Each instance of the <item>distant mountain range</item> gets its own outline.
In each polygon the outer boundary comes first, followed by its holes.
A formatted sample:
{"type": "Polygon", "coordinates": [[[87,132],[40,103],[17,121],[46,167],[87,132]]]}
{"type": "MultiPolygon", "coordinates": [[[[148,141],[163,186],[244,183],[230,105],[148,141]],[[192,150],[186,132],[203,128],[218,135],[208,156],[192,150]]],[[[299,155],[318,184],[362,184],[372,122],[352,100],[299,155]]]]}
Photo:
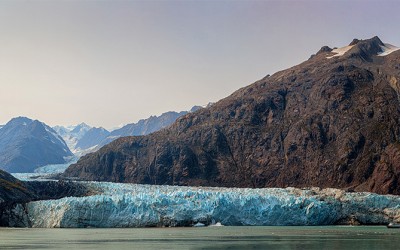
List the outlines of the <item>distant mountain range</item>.
{"type": "Polygon", "coordinates": [[[200,106],[195,106],[190,111],[174,112],[166,112],[159,116],[152,116],[147,119],[143,119],[138,122],[126,125],[119,129],[110,132],[103,128],[96,128],[83,123],[73,126],[64,127],[62,126],[56,126],[52,128],[42,122],[24,117],[18,117],[11,120],[5,125],[0,126],[0,168],[12,173],[21,172],[32,172],[37,168],[47,165],[68,163],[75,156],[79,157],[91,152],[95,151],[110,142],[120,137],[136,135],[146,135],[166,127],[173,123],[177,118],[201,108],[200,106]]]}
{"type": "MultiPolygon", "coordinates": [[[[75,126],[63,127],[65,126],[56,126],[52,128],[66,141],[66,142],[72,152],[79,157],[96,150],[118,138],[126,136],[133,136],[146,135],[167,127],[171,125],[177,118],[202,108],[202,106],[194,106],[188,111],[176,112],[172,111],[164,113],[159,116],[152,116],[146,119],[142,119],[135,123],[128,124],[120,128],[110,132],[102,127],[98,128],[92,127],[84,123],[79,124],[75,126]]],[[[210,102],[207,106],[211,105],[210,102]]]]}
{"type": "Polygon", "coordinates": [[[0,129],[0,168],[9,172],[33,172],[35,168],[49,164],[61,164],[66,162],[67,157],[74,156],[64,141],[53,129],[42,122],[24,117],[18,117],[12,119],[0,129]]]}
{"type": "Polygon", "coordinates": [[[60,126],[54,126],[53,128],[64,140],[67,144],[71,151],[75,154],[79,151],[76,150],[76,144],[77,146],[78,142],[92,127],[84,123],[82,123],[75,126],[70,126],[66,127],[60,126]]]}
{"type": "Polygon", "coordinates": [[[303,63],[266,77],[237,91],[208,108],[180,117],[168,128],[145,136],[119,138],[94,153],[83,157],[65,171],[64,176],[88,180],[196,186],[263,187],[331,187],[357,191],[366,191],[384,194],[400,194],[400,48],[382,42],[378,37],[365,40],[354,39],[348,46],[336,49],[325,46],[303,63]]]}
{"type": "MultiPolygon", "coordinates": [[[[173,111],[166,112],[158,116],[152,116],[146,119],[142,119],[135,123],[128,124],[119,129],[113,131],[103,140],[99,144],[97,148],[98,149],[103,146],[109,143],[118,138],[126,136],[134,136],[147,135],[154,132],[158,131],[169,126],[177,120],[180,117],[192,112],[194,112],[204,107],[201,106],[194,106],[188,111],[175,112],[173,111]]],[[[211,103],[207,105],[208,107],[211,103]]]]}

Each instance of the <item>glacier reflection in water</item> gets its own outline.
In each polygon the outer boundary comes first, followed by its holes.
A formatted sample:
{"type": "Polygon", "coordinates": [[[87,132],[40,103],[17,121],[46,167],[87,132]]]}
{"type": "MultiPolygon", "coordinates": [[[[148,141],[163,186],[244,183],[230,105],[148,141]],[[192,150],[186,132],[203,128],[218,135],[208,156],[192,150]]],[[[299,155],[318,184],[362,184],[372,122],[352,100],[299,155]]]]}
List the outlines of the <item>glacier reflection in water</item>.
{"type": "Polygon", "coordinates": [[[26,209],[30,223],[34,227],[138,227],[161,226],[189,226],[199,222],[210,224],[214,222],[220,222],[225,225],[328,225],[343,221],[353,220],[366,224],[385,224],[396,218],[400,218],[400,197],[389,195],[380,195],[369,193],[347,193],[341,190],[333,189],[303,189],[290,188],[282,189],[276,188],[260,189],[218,188],[159,186],[113,183],[83,182],[90,188],[96,191],[96,195],[85,197],[69,197],[57,200],[36,201],[28,203],[26,209]]]}

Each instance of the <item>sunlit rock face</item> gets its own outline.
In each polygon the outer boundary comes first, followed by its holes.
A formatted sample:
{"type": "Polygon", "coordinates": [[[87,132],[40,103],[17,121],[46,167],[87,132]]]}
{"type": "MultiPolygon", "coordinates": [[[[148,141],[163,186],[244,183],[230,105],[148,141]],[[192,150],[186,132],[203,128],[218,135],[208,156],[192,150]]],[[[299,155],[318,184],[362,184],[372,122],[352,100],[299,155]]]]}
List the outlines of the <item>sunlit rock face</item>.
{"type": "Polygon", "coordinates": [[[86,197],[69,197],[56,200],[48,200],[31,202],[26,205],[26,211],[30,225],[34,227],[139,227],[162,226],[190,226],[199,222],[209,225],[216,222],[220,222],[224,225],[320,225],[343,224],[383,224],[400,219],[400,197],[389,195],[379,195],[371,193],[349,193],[336,189],[299,189],[291,188],[281,189],[277,188],[267,189],[211,188],[180,187],[172,186],[159,186],[107,183],[85,183],[89,188],[98,194],[86,197]]]}

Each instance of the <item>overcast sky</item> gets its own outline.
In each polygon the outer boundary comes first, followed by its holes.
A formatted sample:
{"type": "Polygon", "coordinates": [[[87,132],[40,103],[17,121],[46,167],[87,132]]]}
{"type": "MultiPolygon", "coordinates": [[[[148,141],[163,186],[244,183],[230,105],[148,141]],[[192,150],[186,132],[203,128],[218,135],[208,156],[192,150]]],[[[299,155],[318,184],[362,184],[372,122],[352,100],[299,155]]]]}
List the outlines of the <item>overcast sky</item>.
{"type": "Polygon", "coordinates": [[[377,35],[385,42],[400,46],[400,1],[239,1],[111,1],[0,1],[0,124],[4,124],[13,117],[24,116],[40,120],[50,125],[68,125],[85,122],[93,126],[102,126],[109,129],[118,125],[135,122],[140,119],[170,111],[188,110],[194,105],[201,105],[216,101],[249,84],[267,75],[302,62],[324,45],[341,47],[347,45],[354,38],[364,39],[377,35]]]}

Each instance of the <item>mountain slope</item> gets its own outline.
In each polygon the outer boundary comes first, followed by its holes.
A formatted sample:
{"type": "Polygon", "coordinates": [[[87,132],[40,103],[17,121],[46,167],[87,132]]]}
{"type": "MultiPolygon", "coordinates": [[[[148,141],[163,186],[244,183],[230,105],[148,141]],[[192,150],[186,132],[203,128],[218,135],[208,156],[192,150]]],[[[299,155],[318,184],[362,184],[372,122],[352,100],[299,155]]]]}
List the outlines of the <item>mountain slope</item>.
{"type": "Polygon", "coordinates": [[[92,127],[88,125],[85,123],[80,123],[80,124],[73,126],[63,127],[65,126],[54,126],[53,128],[63,139],[66,143],[69,149],[77,156],[81,156],[87,148],[80,148],[76,146],[79,142],[92,127]]]}
{"type": "Polygon", "coordinates": [[[86,123],[82,123],[77,125],[71,130],[70,134],[74,135],[78,140],[82,138],[92,127],[86,124],[86,123]]]}
{"type": "Polygon", "coordinates": [[[95,153],[87,155],[66,170],[65,176],[93,180],[157,184],[253,187],[301,187],[312,186],[346,188],[350,190],[400,194],[400,51],[387,52],[390,46],[382,43],[378,37],[366,40],[355,40],[348,46],[334,50],[324,46],[318,53],[299,65],[276,73],[237,91],[230,96],[209,107],[181,117],[170,128],[145,136],[121,138],[105,146],[95,153]]]}
{"type": "Polygon", "coordinates": [[[9,172],[32,172],[37,167],[49,164],[65,163],[64,157],[72,156],[72,154],[63,140],[54,130],[42,122],[23,117],[19,117],[11,120],[0,130],[0,168],[9,172]]]}
{"type": "Polygon", "coordinates": [[[98,145],[105,139],[110,135],[110,132],[103,128],[97,128],[93,127],[87,131],[81,139],[79,139],[75,147],[78,149],[88,149],[94,147],[98,145]]]}

